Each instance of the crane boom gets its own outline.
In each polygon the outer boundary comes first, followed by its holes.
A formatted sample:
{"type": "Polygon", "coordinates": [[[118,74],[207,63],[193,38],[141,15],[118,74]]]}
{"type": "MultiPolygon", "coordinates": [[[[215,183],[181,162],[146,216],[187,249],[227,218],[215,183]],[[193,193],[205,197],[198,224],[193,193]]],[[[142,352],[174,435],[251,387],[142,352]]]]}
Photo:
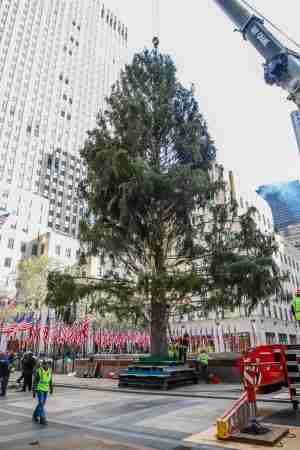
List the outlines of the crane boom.
{"type": "Polygon", "coordinates": [[[264,67],[264,74],[266,83],[270,85],[276,85],[289,92],[288,99],[294,101],[300,109],[300,55],[286,48],[266,27],[263,20],[250,12],[239,0],[213,0],[231,20],[242,34],[244,38],[252,44],[265,60],[264,67]]]}

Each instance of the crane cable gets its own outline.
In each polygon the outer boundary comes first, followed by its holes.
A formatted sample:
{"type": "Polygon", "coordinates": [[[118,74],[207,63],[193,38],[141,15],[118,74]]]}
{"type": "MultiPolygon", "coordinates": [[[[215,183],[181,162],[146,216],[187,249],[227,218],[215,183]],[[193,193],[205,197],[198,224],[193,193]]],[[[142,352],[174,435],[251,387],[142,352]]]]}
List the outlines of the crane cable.
{"type": "Polygon", "coordinates": [[[160,30],[160,21],[159,4],[159,0],[152,0],[152,19],[153,35],[154,37],[159,38],[160,30]]]}
{"type": "Polygon", "coordinates": [[[258,16],[261,18],[267,23],[274,29],[290,42],[298,48],[300,49],[300,44],[290,36],[278,26],[274,24],[274,23],[261,13],[248,2],[249,1],[244,0],[240,0],[245,6],[251,10],[258,16]]]}

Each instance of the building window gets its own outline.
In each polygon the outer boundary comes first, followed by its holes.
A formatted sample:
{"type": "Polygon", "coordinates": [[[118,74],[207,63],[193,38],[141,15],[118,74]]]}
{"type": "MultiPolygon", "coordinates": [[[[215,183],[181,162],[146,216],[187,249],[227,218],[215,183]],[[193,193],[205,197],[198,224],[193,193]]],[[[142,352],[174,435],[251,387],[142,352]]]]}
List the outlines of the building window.
{"type": "Polygon", "coordinates": [[[71,255],[71,248],[67,248],[66,251],[66,257],[69,257],[70,259],[71,255]]]}
{"type": "Polygon", "coordinates": [[[12,259],[10,258],[5,258],[4,263],[4,267],[10,268],[12,263],[12,259]]]}
{"type": "Polygon", "coordinates": [[[38,248],[37,244],[34,244],[32,247],[32,256],[37,256],[38,254],[38,248]]]}
{"type": "Polygon", "coordinates": [[[60,256],[61,252],[61,246],[57,245],[55,249],[55,252],[56,256],[60,256]]]}
{"type": "Polygon", "coordinates": [[[275,333],[273,333],[267,332],[266,335],[266,343],[267,345],[271,345],[276,344],[276,337],[275,333]]]}
{"type": "Polygon", "coordinates": [[[8,247],[9,249],[13,249],[14,247],[14,239],[12,238],[11,237],[8,241],[8,247]]]}
{"type": "Polygon", "coordinates": [[[42,256],[45,252],[45,244],[43,244],[41,246],[40,253],[42,256]]]}
{"type": "Polygon", "coordinates": [[[286,345],[288,344],[288,339],[286,334],[281,333],[280,332],[278,336],[279,338],[279,344],[286,345]]]}
{"type": "Polygon", "coordinates": [[[22,242],[21,245],[21,252],[24,253],[26,252],[26,243],[22,242]]]}

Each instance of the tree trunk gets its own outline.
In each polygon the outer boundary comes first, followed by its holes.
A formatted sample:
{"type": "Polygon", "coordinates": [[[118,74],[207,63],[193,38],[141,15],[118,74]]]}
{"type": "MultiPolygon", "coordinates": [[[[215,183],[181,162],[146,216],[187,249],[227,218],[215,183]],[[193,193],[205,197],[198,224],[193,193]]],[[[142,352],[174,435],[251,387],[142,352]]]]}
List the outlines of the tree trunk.
{"type": "Polygon", "coordinates": [[[166,302],[158,302],[154,299],[152,299],[151,306],[151,357],[168,357],[167,327],[168,329],[168,318],[166,302]]]}

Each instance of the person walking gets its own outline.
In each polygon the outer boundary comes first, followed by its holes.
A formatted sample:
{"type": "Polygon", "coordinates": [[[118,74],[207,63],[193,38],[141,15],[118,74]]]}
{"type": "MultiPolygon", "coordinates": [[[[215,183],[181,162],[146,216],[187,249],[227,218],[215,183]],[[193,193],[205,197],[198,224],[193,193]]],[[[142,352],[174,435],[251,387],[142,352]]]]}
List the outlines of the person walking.
{"type": "Polygon", "coordinates": [[[71,372],[72,368],[72,361],[70,353],[69,352],[65,355],[64,360],[64,374],[68,375],[71,372]]]}
{"type": "Polygon", "coordinates": [[[198,363],[201,369],[202,376],[208,385],[209,383],[209,376],[208,369],[209,359],[208,354],[205,349],[202,349],[199,354],[198,357],[198,363]]]}
{"type": "Polygon", "coordinates": [[[49,391],[51,395],[53,392],[53,382],[52,371],[47,360],[43,360],[40,367],[37,368],[35,375],[33,391],[33,396],[38,398],[38,403],[33,413],[33,420],[38,423],[42,425],[46,425],[47,421],[45,407],[49,391]]]}
{"type": "Polygon", "coordinates": [[[33,374],[35,368],[36,362],[32,352],[29,352],[24,359],[23,364],[24,382],[22,391],[25,392],[27,387],[29,392],[32,390],[33,374]]]}
{"type": "Polygon", "coordinates": [[[9,360],[5,353],[1,352],[0,353],[0,386],[1,390],[0,395],[2,397],[6,396],[7,389],[9,378],[10,371],[9,364],[9,360]]]}

